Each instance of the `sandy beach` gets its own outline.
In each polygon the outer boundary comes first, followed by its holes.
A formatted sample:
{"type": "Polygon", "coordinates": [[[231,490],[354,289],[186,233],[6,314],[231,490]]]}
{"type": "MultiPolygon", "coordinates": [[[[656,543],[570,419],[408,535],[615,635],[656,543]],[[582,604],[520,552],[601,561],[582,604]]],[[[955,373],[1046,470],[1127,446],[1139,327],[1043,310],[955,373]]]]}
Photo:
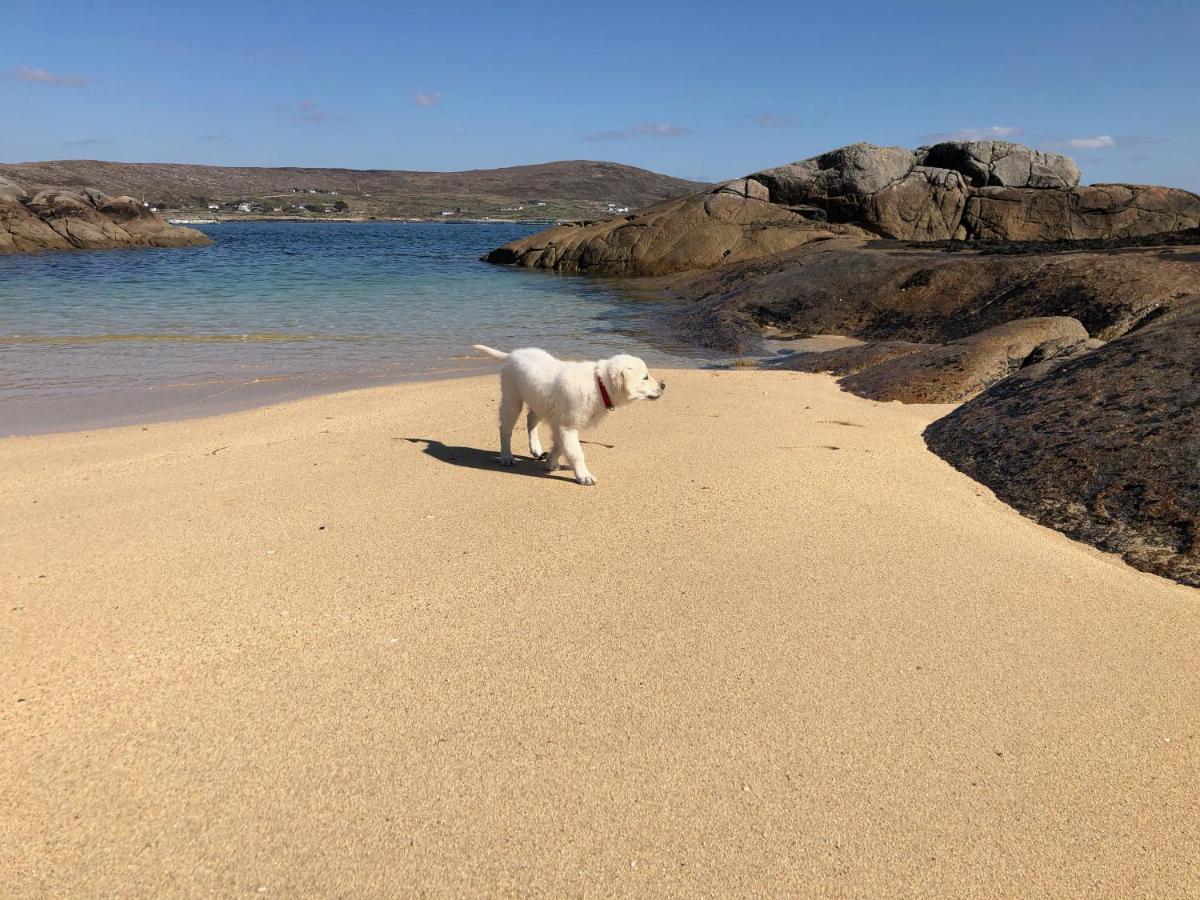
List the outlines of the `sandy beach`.
{"type": "Polygon", "coordinates": [[[831,378],[787,372],[675,371],[664,401],[621,409],[584,447],[600,485],[586,489],[525,462],[513,471],[495,466],[497,385],[493,376],[375,388],[199,420],[0,440],[0,878],[3,896],[478,896],[482,895],[1197,896],[1200,882],[1200,592],[1146,574],[1025,519],[926,450],[920,431],[949,407],[873,403],[844,394],[831,378]]]}

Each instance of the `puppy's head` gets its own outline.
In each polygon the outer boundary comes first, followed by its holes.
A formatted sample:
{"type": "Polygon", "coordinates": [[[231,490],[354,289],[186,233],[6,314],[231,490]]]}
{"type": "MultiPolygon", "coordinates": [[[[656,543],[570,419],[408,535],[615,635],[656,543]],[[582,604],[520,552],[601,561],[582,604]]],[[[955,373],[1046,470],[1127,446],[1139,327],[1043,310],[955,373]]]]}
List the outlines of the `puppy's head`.
{"type": "Polygon", "coordinates": [[[648,399],[655,400],[661,397],[665,388],[665,382],[660,381],[651,376],[644,361],[631,355],[619,355],[607,360],[607,373],[610,381],[623,401],[630,401],[648,399]]]}

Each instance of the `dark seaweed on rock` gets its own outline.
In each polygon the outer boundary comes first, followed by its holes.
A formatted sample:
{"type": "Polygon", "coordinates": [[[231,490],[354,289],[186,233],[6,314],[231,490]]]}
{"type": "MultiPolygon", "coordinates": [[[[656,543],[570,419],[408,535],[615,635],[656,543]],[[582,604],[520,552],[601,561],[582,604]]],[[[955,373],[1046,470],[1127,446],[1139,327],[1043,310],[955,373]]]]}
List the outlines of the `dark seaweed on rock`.
{"type": "Polygon", "coordinates": [[[1015,374],[928,427],[924,435],[930,448],[957,468],[991,488],[999,498],[1043,524],[1120,555],[1133,566],[1200,588],[1200,305],[1167,316],[1102,348],[1065,361],[1047,362],[1015,374]]]}

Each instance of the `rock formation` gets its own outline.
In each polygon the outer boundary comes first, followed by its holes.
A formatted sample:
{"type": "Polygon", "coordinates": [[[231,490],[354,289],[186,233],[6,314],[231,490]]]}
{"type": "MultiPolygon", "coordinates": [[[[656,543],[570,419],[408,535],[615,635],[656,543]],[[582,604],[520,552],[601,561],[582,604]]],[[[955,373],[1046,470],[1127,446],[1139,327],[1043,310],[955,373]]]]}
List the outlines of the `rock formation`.
{"type": "Polygon", "coordinates": [[[613,220],[558,226],[501,247],[485,258],[493,263],[604,275],[659,275],[714,267],[774,254],[838,234],[912,241],[1116,239],[1200,226],[1200,197],[1178,189],[1125,185],[1079,186],[1079,170],[1068,157],[999,142],[947,142],[915,150],[854,144],[806,160],[759,172],[613,220]]]}
{"type": "Polygon", "coordinates": [[[6,179],[0,178],[0,253],[68,249],[104,249],[143,246],[164,247],[204,246],[213,243],[206,235],[193,229],[172,226],[131,197],[112,197],[95,190],[72,191],[53,189],[44,190],[31,197],[21,187],[6,179]]]}
{"type": "Polygon", "coordinates": [[[843,379],[842,386],[861,396],[884,401],[897,400],[908,403],[955,403],[971,398],[1029,363],[1072,354],[1089,343],[1088,334],[1078,320],[1068,317],[1041,317],[1016,320],[976,333],[965,338],[881,361],[843,379]]]}
{"type": "MultiPolygon", "coordinates": [[[[954,245],[901,245],[887,241],[843,238],[827,240],[749,262],[663,279],[662,290],[685,303],[673,320],[676,337],[730,353],[752,352],[759,344],[764,326],[789,338],[819,334],[842,334],[868,341],[901,341],[919,344],[946,344],[1017,319],[1063,316],[1078,320],[1091,338],[1109,341],[1171,310],[1200,300],[1200,232],[1191,232],[1193,245],[1133,246],[1115,252],[1062,245],[1056,251],[1040,247],[1034,252],[988,253],[973,249],[954,250],[954,245]]],[[[847,351],[855,360],[862,351],[847,351]]]]}
{"type": "Polygon", "coordinates": [[[962,471],[991,488],[999,498],[1046,525],[1124,557],[1132,565],[1200,588],[1200,303],[1171,314],[1091,352],[1062,361],[1045,362],[1012,376],[928,427],[925,437],[930,448],[962,471]]]}

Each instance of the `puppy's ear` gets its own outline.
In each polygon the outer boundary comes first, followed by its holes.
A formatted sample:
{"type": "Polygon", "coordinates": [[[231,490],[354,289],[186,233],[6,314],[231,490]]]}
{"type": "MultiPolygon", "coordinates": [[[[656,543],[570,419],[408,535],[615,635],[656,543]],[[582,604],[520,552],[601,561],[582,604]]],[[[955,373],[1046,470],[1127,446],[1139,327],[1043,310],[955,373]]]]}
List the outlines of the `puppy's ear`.
{"type": "Polygon", "coordinates": [[[623,394],[626,392],[627,380],[627,371],[625,367],[620,365],[615,362],[610,362],[606,367],[608,379],[615,391],[623,394]]]}

